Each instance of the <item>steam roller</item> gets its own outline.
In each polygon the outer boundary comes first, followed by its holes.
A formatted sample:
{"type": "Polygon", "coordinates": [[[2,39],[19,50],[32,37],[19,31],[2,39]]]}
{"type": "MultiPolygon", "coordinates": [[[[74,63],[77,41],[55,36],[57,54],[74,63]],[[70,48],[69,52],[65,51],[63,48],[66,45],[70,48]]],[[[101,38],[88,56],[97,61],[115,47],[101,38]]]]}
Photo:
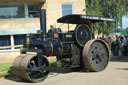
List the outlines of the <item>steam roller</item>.
{"type": "Polygon", "coordinates": [[[34,82],[43,81],[41,80],[46,79],[44,78],[48,76],[46,75],[49,73],[49,69],[48,66],[49,68],[49,64],[46,58],[44,57],[42,57],[42,61],[44,62],[41,63],[41,67],[39,68],[37,67],[36,56],[38,55],[30,54],[22,54],[18,56],[15,60],[13,64],[13,71],[16,76],[23,79],[34,82]],[[44,69],[45,68],[46,68],[48,69],[44,69]]]}
{"type": "Polygon", "coordinates": [[[108,18],[94,17],[82,15],[72,14],[74,15],[67,15],[60,18],[56,21],[59,23],[76,24],[76,26],[74,30],[68,30],[68,32],[62,32],[62,30],[57,28],[51,28],[47,33],[46,30],[46,11],[45,9],[41,9],[40,12],[40,18],[41,30],[36,34],[31,34],[28,36],[27,37],[27,41],[23,48],[21,50],[21,55],[18,56],[14,61],[13,66],[12,68],[15,75],[20,78],[26,80],[33,82],[37,82],[42,81],[47,78],[48,74],[50,70],[50,65],[48,60],[47,57],[52,56],[56,56],[57,63],[57,67],[62,67],[62,63],[68,67],[66,68],[75,69],[73,68],[85,69],[89,71],[98,72],[104,70],[107,66],[109,62],[110,54],[108,45],[105,41],[98,39],[94,39],[92,38],[91,25],[96,22],[113,21],[113,19],[108,18]]]}

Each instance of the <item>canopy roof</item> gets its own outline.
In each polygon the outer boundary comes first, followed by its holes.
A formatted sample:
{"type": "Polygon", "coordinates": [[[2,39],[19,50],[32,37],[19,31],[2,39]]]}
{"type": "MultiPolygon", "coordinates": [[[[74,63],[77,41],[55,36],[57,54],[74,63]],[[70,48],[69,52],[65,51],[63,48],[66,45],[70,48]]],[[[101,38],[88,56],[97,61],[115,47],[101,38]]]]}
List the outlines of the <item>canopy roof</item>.
{"type": "Polygon", "coordinates": [[[122,35],[127,36],[128,36],[128,33],[126,32],[121,32],[122,35]]]}
{"type": "Polygon", "coordinates": [[[83,15],[73,14],[74,15],[70,15],[64,16],[62,17],[57,20],[58,23],[63,23],[76,24],[80,24],[91,23],[92,21],[92,23],[104,21],[114,21],[114,19],[109,18],[95,17],[83,15]]]}

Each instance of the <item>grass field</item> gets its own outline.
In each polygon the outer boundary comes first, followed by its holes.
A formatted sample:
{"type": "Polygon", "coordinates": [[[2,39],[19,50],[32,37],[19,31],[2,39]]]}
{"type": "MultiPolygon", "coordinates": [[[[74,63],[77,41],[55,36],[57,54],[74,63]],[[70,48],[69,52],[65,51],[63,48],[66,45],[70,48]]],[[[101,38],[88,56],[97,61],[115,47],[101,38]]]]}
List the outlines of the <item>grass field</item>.
{"type": "MultiPolygon", "coordinates": [[[[11,71],[12,63],[1,63],[0,66],[0,77],[9,77],[14,76],[13,72],[11,71]]],[[[54,59],[49,61],[51,65],[51,67],[56,68],[56,60],[54,59]]]]}
{"type": "Polygon", "coordinates": [[[10,67],[11,69],[12,63],[3,63],[1,64],[0,65],[0,77],[13,76],[13,72],[12,74],[10,67]]]}

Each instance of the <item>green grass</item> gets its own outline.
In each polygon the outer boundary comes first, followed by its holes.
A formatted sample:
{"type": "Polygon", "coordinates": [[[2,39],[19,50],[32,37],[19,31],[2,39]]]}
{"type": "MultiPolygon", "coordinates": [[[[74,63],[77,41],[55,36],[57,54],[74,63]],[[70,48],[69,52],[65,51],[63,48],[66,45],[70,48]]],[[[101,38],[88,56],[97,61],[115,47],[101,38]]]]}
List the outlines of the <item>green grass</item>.
{"type": "Polygon", "coordinates": [[[12,65],[12,63],[3,63],[1,64],[0,65],[0,72],[7,71],[9,70],[12,65]]]}
{"type": "Polygon", "coordinates": [[[10,69],[12,65],[12,63],[4,63],[0,64],[0,77],[6,77],[13,76],[13,74],[10,70],[10,69]]]}
{"type": "Polygon", "coordinates": [[[14,76],[13,72],[11,70],[10,72],[2,73],[0,73],[0,77],[10,77],[14,76]]]}
{"type": "MultiPolygon", "coordinates": [[[[10,68],[11,68],[12,64],[13,63],[1,63],[0,66],[0,77],[9,77],[14,76],[14,75],[10,68]]],[[[56,68],[56,59],[51,60],[49,61],[51,65],[52,68],[56,68]]]]}
{"type": "Polygon", "coordinates": [[[56,68],[57,67],[56,63],[56,59],[54,59],[50,61],[49,62],[52,68],[56,68]]]}

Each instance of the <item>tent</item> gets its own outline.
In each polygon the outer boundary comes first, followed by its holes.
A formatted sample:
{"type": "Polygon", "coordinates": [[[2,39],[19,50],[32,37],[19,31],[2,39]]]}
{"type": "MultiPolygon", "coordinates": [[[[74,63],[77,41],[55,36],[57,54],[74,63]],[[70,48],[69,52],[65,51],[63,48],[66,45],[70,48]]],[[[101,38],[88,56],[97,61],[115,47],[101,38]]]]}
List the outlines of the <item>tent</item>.
{"type": "Polygon", "coordinates": [[[128,33],[126,32],[122,32],[120,33],[124,36],[128,36],[128,33]]]}

